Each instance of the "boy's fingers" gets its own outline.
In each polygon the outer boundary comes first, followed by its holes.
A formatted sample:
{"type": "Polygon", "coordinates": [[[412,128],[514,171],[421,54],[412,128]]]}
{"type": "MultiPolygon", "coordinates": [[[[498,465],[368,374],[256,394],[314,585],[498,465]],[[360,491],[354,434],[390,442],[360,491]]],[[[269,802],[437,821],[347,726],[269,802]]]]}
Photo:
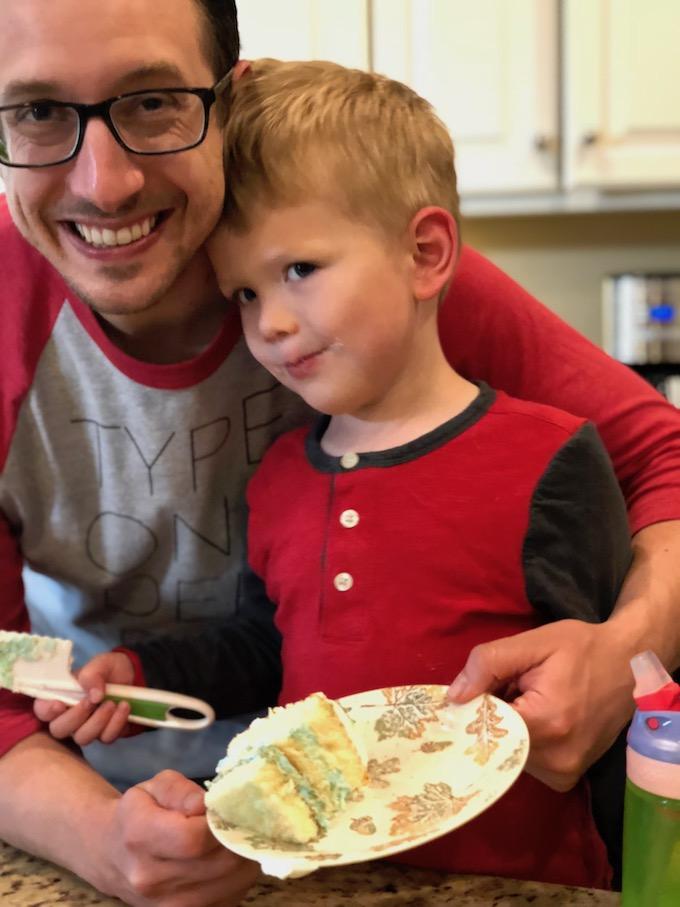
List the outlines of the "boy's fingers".
{"type": "Polygon", "coordinates": [[[110,670],[107,670],[105,661],[103,664],[103,658],[95,658],[83,668],[79,672],[77,676],[78,681],[86,691],[90,702],[96,704],[102,701],[106,684],[108,682],[110,670]]]}
{"type": "Polygon", "coordinates": [[[87,699],[84,699],[75,706],[65,706],[63,710],[54,718],[49,721],[49,731],[56,739],[63,739],[73,735],[84,723],[95,708],[87,699]]]}
{"type": "Polygon", "coordinates": [[[540,665],[553,652],[553,646],[541,633],[542,627],[517,635],[478,645],[472,649],[464,666],[447,691],[448,698],[461,703],[468,701],[484,692],[494,692],[509,682],[513,681],[540,665]]]}
{"type": "Polygon", "coordinates": [[[36,699],[34,702],[34,713],[39,720],[48,723],[62,715],[68,708],[66,704],[53,700],[46,700],[36,699]]]}
{"type": "Polygon", "coordinates": [[[89,692],[91,701],[100,701],[103,697],[106,683],[131,684],[134,679],[134,667],[130,659],[122,653],[110,652],[98,655],[89,661],[78,673],[78,681],[89,692]]]}
{"type": "Polygon", "coordinates": [[[112,716],[105,727],[99,735],[99,739],[104,743],[111,743],[120,737],[126,727],[130,712],[130,704],[124,701],[117,703],[112,716]]]}
{"type": "Polygon", "coordinates": [[[87,688],[88,700],[93,704],[98,704],[102,702],[104,696],[105,682],[102,678],[98,678],[88,690],[87,688]]]}
{"type": "Polygon", "coordinates": [[[72,735],[75,742],[82,746],[87,745],[92,742],[99,739],[113,717],[116,711],[116,703],[110,700],[98,706],[92,706],[90,703],[90,708],[94,709],[81,725],[72,735]]]}
{"type": "Polygon", "coordinates": [[[112,704],[107,703],[103,706],[95,706],[85,699],[78,704],[67,709],[64,714],[51,721],[49,726],[50,732],[57,739],[72,737],[78,745],[83,746],[95,740],[106,725],[112,713],[112,704]]]}

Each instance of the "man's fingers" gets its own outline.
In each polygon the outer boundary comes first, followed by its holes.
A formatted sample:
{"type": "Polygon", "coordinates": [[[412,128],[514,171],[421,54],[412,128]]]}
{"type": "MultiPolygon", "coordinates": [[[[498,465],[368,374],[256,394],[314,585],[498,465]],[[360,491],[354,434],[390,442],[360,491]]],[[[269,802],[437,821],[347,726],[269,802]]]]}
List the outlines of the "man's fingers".
{"type": "Polygon", "coordinates": [[[167,770],[125,792],[120,799],[116,808],[126,866],[124,874],[130,891],[124,901],[143,907],[161,903],[166,907],[236,907],[260,873],[258,864],[249,862],[225,849],[211,834],[204,815],[187,815],[177,810],[198,796],[202,804],[202,788],[175,772],[167,770]]]}
{"type": "Polygon", "coordinates": [[[137,786],[154,799],[157,805],[165,809],[178,811],[187,816],[197,816],[205,813],[204,792],[202,788],[179,773],[171,770],[165,770],[137,786]]]}
{"type": "MultiPolygon", "coordinates": [[[[159,804],[156,796],[160,791],[162,796],[163,781],[156,780],[161,776],[155,778],[129,789],[123,796],[121,806],[127,830],[127,844],[132,852],[146,853],[151,857],[167,862],[176,860],[183,861],[195,859],[213,851],[221,846],[211,834],[203,815],[188,816],[170,806],[159,804]]],[[[172,798],[166,798],[165,803],[170,803],[172,798]]],[[[187,785],[197,786],[187,780],[187,785]]],[[[163,771],[160,775],[171,774],[163,771]]]]}
{"type": "Polygon", "coordinates": [[[156,858],[137,871],[132,871],[130,880],[134,891],[142,896],[141,900],[131,899],[131,903],[147,906],[151,904],[161,904],[165,907],[237,907],[261,874],[260,865],[236,856],[220,846],[218,851],[196,859],[178,860],[156,858]]]}
{"type": "MultiPolygon", "coordinates": [[[[195,901],[196,907],[237,907],[261,875],[261,870],[259,864],[239,858],[240,865],[228,868],[225,872],[221,872],[213,879],[211,874],[217,872],[219,866],[218,862],[210,866],[211,878],[207,881],[199,875],[197,880],[201,882],[200,897],[195,901]]],[[[194,907],[194,902],[191,898],[196,896],[196,883],[187,887],[181,898],[177,902],[177,907],[194,907]]]]}
{"type": "Polygon", "coordinates": [[[196,861],[186,865],[186,875],[181,883],[171,885],[171,890],[163,903],[164,907],[221,907],[235,907],[240,904],[252,886],[261,877],[261,870],[259,864],[236,857],[237,863],[228,862],[231,855],[222,847],[223,854],[217,854],[205,860],[196,861]]]}

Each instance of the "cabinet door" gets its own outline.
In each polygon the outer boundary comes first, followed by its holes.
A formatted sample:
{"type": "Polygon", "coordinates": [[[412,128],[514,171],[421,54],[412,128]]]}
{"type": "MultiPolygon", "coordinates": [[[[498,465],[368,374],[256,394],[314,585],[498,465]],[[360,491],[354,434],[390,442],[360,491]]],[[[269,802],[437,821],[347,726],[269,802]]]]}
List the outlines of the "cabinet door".
{"type": "Polygon", "coordinates": [[[594,186],[615,189],[655,188],[680,184],[680,1],[671,0],[565,0],[565,180],[567,187],[594,186]]]}
{"type": "Polygon", "coordinates": [[[368,42],[368,0],[256,0],[242,0],[238,4],[238,18],[242,44],[242,57],[252,59],[265,56],[288,60],[315,59],[327,59],[350,67],[367,68],[369,63],[368,42]]]}
{"type": "Polygon", "coordinates": [[[373,68],[410,85],[433,104],[453,136],[456,149],[456,164],[462,193],[499,193],[558,189],[558,153],[557,0],[374,0],[372,22],[373,68]]]}

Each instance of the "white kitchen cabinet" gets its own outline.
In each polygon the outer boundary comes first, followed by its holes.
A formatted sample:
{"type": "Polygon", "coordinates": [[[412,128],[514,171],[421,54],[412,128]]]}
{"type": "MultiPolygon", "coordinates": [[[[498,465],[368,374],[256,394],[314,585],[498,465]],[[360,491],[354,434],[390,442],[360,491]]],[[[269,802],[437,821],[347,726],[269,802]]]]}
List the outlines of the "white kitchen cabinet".
{"type": "Polygon", "coordinates": [[[238,4],[238,16],[243,58],[250,59],[264,56],[288,60],[315,59],[327,59],[350,67],[367,68],[369,64],[368,22],[369,18],[369,0],[275,0],[241,0],[238,4]]]}
{"type": "Polygon", "coordinates": [[[410,85],[433,104],[454,138],[459,185],[462,195],[513,192],[557,191],[559,178],[558,90],[558,0],[373,0],[372,25],[373,68],[410,85]]]}
{"type": "Polygon", "coordinates": [[[680,2],[675,0],[564,0],[564,172],[566,188],[593,186],[608,189],[660,188],[680,185],[680,2]]]}

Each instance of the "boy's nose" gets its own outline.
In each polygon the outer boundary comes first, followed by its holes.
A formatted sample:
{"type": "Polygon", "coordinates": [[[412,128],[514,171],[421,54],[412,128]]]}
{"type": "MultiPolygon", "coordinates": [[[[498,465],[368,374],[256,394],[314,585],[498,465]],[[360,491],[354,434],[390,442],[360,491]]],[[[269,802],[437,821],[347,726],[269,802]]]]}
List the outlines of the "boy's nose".
{"type": "Polygon", "coordinates": [[[298,331],[298,321],[288,307],[281,300],[273,297],[261,301],[260,307],[259,328],[261,335],[266,341],[273,342],[298,331]]]}
{"type": "Polygon", "coordinates": [[[70,189],[73,195],[88,202],[102,212],[113,214],[126,207],[144,186],[145,179],[140,159],[120,146],[102,120],[92,119],[87,124],[82,146],[70,169],[68,180],[70,189]]]}

